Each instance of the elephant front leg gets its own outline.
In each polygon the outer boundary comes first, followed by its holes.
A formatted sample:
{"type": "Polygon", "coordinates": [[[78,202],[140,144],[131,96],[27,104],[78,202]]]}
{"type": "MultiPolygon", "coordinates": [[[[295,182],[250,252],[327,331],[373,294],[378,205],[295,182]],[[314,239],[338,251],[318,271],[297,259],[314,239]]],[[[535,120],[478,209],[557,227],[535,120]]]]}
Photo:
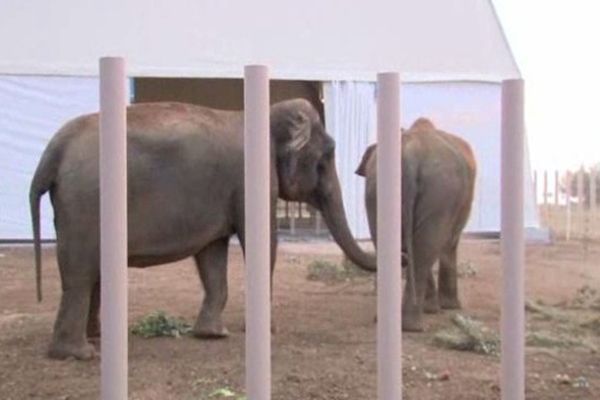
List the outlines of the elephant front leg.
{"type": "MultiPolygon", "coordinates": [[[[271,225],[270,234],[270,299],[272,305],[273,299],[273,286],[274,272],[276,261],[278,241],[275,209],[276,199],[271,201],[270,227],[271,225]]],[[[237,230],[237,234],[243,251],[245,256],[245,229],[243,228],[243,224],[240,224],[237,230]]],[[[271,333],[274,334],[278,331],[272,314],[271,316],[271,333]]],[[[246,322],[245,319],[242,323],[242,331],[246,332],[246,322]]]]}
{"type": "Polygon", "coordinates": [[[58,315],[54,327],[53,339],[48,352],[49,357],[55,359],[65,359],[71,357],[82,360],[87,360],[95,357],[95,348],[87,341],[86,334],[86,330],[90,301],[93,287],[92,283],[88,284],[80,282],[77,286],[64,286],[58,315]]]}
{"type": "Polygon", "coordinates": [[[461,304],[458,297],[457,260],[457,244],[449,250],[442,253],[440,258],[439,281],[439,295],[440,305],[442,309],[461,309],[461,304]]]}
{"type": "Polygon", "coordinates": [[[193,332],[196,337],[205,338],[222,338],[227,337],[229,333],[222,321],[222,313],[226,304],[228,295],[227,274],[227,265],[229,238],[224,238],[213,242],[206,246],[202,251],[195,255],[195,260],[203,286],[205,294],[201,310],[194,327],[193,332]]]}

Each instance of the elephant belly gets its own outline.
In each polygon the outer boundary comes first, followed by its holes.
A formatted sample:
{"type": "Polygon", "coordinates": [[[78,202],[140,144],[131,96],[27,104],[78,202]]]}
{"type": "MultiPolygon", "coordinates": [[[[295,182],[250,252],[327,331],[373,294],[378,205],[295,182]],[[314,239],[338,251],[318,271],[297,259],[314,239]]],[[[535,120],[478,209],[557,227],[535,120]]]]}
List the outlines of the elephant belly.
{"type": "Polygon", "coordinates": [[[149,266],[173,262],[192,256],[200,251],[208,244],[218,239],[229,236],[234,232],[226,228],[225,224],[217,220],[210,220],[206,217],[191,221],[184,221],[173,219],[166,221],[160,218],[156,218],[146,223],[134,225],[130,223],[129,240],[129,265],[139,267],[149,266]]]}

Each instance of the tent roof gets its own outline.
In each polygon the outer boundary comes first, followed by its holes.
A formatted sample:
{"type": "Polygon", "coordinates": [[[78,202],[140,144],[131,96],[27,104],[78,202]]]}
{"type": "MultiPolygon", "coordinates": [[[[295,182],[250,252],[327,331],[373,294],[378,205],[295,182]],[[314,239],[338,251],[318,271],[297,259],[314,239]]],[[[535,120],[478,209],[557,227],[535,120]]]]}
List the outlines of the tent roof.
{"type": "Polygon", "coordinates": [[[200,77],[241,77],[245,64],[267,64],[271,66],[271,77],[278,79],[342,80],[374,80],[377,72],[394,70],[400,71],[405,81],[496,81],[521,77],[490,0],[372,0],[368,1],[320,0],[285,1],[279,0],[177,0],[149,2],[145,0],[52,0],[3,0],[0,4],[0,74],[98,75],[98,57],[109,55],[126,57],[129,76],[200,77]]]}

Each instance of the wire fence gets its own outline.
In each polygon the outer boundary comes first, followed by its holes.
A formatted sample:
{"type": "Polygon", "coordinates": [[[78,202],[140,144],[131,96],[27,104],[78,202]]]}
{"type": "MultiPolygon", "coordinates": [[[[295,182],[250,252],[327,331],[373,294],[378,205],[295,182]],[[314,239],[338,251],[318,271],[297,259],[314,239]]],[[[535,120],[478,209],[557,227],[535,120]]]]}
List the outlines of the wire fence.
{"type": "Polygon", "coordinates": [[[600,174],[597,168],[582,168],[575,171],[555,171],[551,174],[547,171],[535,171],[533,177],[534,191],[541,225],[549,228],[554,239],[563,240],[600,241],[600,206],[598,202],[600,198],[598,191],[600,187],[600,174]]]}

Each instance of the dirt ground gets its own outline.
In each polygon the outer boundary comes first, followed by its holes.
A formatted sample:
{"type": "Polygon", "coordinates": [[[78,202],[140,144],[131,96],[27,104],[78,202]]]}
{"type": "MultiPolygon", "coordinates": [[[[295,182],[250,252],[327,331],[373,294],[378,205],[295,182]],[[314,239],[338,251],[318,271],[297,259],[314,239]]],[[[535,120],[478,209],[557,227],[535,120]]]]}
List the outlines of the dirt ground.
{"type": "MultiPolygon", "coordinates": [[[[372,278],[359,275],[324,281],[307,278],[311,264],[341,262],[341,252],[331,243],[296,242],[280,244],[275,280],[273,315],[279,329],[273,339],[272,399],[290,400],[325,399],[376,399],[375,308],[376,300],[372,278]]],[[[600,246],[573,242],[548,245],[530,245],[527,250],[527,299],[546,305],[547,313],[528,312],[528,334],[543,332],[561,340],[527,346],[527,399],[600,399],[600,331],[598,298],[600,290],[600,246]]],[[[45,356],[60,295],[60,283],[53,247],[44,249],[43,280],[44,302],[36,303],[32,247],[0,247],[0,398],[4,400],[39,399],[97,399],[99,395],[99,361],[51,361],[45,356]]],[[[229,266],[230,298],[223,316],[232,335],[226,340],[204,341],[190,337],[146,339],[129,335],[129,398],[149,400],[242,398],[244,385],[243,266],[240,248],[232,244],[229,266]]],[[[403,334],[405,399],[443,399],[447,400],[499,399],[499,357],[447,349],[436,344],[433,337],[441,329],[451,327],[452,312],[426,316],[426,333],[403,334]]],[[[160,309],[193,324],[202,298],[201,286],[192,260],[141,270],[129,269],[129,316],[131,325],[149,313],[160,309]]],[[[481,321],[493,330],[499,328],[501,278],[499,244],[494,241],[464,240],[460,252],[460,288],[464,314],[481,321]]]]}

